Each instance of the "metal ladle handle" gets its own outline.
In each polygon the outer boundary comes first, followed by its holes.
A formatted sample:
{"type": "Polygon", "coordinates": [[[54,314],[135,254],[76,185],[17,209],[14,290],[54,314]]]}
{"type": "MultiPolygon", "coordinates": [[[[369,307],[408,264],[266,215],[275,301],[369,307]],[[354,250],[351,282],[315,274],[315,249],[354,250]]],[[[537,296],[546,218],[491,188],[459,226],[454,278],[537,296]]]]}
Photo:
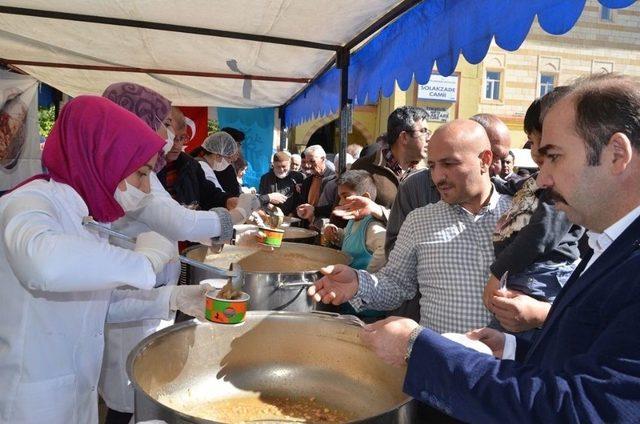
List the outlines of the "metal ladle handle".
{"type": "Polygon", "coordinates": [[[356,316],[352,315],[343,315],[338,313],[325,311],[311,311],[312,314],[327,318],[331,318],[343,321],[347,324],[360,327],[364,327],[366,325],[361,319],[356,316]]]}
{"type": "MultiPolygon", "coordinates": [[[[219,277],[238,277],[239,274],[235,271],[221,269],[192,259],[185,256],[179,255],[178,258],[181,262],[203,270],[209,271],[215,274],[219,277]]],[[[136,244],[136,239],[114,230],[106,227],[95,222],[92,217],[88,216],[83,218],[82,224],[87,227],[94,229],[100,232],[128,242],[132,244],[136,244]]]]}

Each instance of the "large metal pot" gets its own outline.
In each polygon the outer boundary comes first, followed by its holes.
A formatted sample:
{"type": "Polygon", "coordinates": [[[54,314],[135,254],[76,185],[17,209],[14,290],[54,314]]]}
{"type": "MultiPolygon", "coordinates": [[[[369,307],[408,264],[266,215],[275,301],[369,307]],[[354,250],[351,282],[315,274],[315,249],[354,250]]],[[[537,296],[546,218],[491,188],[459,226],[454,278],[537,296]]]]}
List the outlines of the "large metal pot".
{"type": "MultiPolygon", "coordinates": [[[[416,423],[414,404],[401,390],[406,369],[387,366],[360,342],[358,334],[359,327],[343,319],[307,313],[254,311],[247,314],[246,322],[237,326],[189,321],[169,327],[146,338],[133,349],[128,358],[127,371],[135,391],[135,421],[159,419],[172,423],[216,423],[216,415],[193,411],[212,402],[233,398],[259,397],[266,402],[273,402],[273,398],[315,398],[318,403],[350,413],[349,422],[376,423],[416,423]]],[[[267,422],[284,422],[273,419],[267,422]]]]}
{"type": "MultiPolygon", "coordinates": [[[[184,256],[228,270],[230,263],[238,263],[242,269],[242,290],[251,296],[249,310],[281,310],[307,312],[320,307],[306,293],[306,288],[320,277],[319,269],[324,266],[334,264],[349,264],[351,259],[346,253],[325,247],[284,242],[280,248],[270,251],[254,247],[225,246],[222,252],[217,253],[205,246],[195,246],[183,251],[184,256]]],[[[190,284],[197,284],[204,279],[218,277],[209,271],[187,266],[187,279],[190,284]]]]}
{"type": "MultiPolygon", "coordinates": [[[[319,241],[318,232],[313,230],[308,229],[295,226],[283,225],[284,234],[283,239],[284,241],[310,244],[315,244],[319,241]]],[[[239,224],[234,226],[236,233],[236,238],[249,237],[253,237],[258,232],[259,226],[252,224],[239,224]]]]}

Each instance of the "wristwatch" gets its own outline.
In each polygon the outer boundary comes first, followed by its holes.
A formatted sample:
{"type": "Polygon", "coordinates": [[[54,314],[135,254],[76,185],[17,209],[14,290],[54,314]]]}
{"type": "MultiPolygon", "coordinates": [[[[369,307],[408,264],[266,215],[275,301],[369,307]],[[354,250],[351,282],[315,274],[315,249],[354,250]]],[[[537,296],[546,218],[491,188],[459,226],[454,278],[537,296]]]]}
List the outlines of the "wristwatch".
{"type": "Polygon", "coordinates": [[[411,355],[413,346],[417,338],[420,333],[424,328],[421,326],[416,326],[412,331],[410,334],[407,345],[406,354],[405,352],[404,360],[408,363],[410,356],[411,355]]]}

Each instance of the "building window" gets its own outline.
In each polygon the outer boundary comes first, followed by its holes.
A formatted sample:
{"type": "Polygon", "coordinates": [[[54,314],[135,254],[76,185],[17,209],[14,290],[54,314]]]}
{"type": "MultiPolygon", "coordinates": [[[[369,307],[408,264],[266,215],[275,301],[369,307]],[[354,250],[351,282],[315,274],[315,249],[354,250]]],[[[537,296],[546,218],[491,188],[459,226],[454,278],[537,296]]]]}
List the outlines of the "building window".
{"type": "Polygon", "coordinates": [[[540,92],[539,96],[541,97],[553,90],[553,89],[555,85],[555,75],[551,74],[546,74],[542,73],[540,79],[540,92]]]}
{"type": "Polygon", "coordinates": [[[485,99],[500,100],[500,92],[501,72],[497,71],[486,71],[486,78],[485,99]]]}
{"type": "Polygon", "coordinates": [[[611,12],[612,12],[610,8],[603,6],[602,5],[600,17],[602,21],[603,20],[610,21],[612,20],[611,12]]]}

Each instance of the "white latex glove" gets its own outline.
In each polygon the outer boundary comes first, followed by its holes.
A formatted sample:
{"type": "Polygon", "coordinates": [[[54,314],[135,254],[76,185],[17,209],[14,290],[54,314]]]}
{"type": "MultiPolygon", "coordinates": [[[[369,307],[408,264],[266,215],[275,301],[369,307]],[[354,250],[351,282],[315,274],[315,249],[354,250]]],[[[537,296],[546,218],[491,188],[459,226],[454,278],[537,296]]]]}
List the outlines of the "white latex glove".
{"type": "Polygon", "coordinates": [[[184,313],[200,320],[205,320],[205,310],[206,298],[205,294],[214,288],[208,284],[201,284],[199,285],[183,285],[173,287],[170,297],[170,309],[173,311],[179,310],[184,313]]]}
{"type": "Polygon", "coordinates": [[[155,273],[157,274],[161,272],[166,264],[178,257],[177,244],[169,240],[156,232],[145,232],[137,235],[134,251],[143,254],[149,260],[155,273]]]}
{"type": "Polygon", "coordinates": [[[245,223],[247,218],[246,213],[244,210],[238,210],[241,208],[235,208],[229,212],[233,225],[243,224],[245,223]]]}
{"type": "MultiPolygon", "coordinates": [[[[251,213],[260,209],[261,205],[258,196],[248,193],[242,193],[238,198],[237,206],[231,212],[237,211],[242,216],[245,221],[251,213]]],[[[232,216],[233,219],[233,213],[232,216]]]]}
{"type": "Polygon", "coordinates": [[[248,215],[252,214],[251,213],[260,209],[261,205],[260,201],[257,195],[249,193],[240,194],[237,207],[245,210],[248,215]]]}

